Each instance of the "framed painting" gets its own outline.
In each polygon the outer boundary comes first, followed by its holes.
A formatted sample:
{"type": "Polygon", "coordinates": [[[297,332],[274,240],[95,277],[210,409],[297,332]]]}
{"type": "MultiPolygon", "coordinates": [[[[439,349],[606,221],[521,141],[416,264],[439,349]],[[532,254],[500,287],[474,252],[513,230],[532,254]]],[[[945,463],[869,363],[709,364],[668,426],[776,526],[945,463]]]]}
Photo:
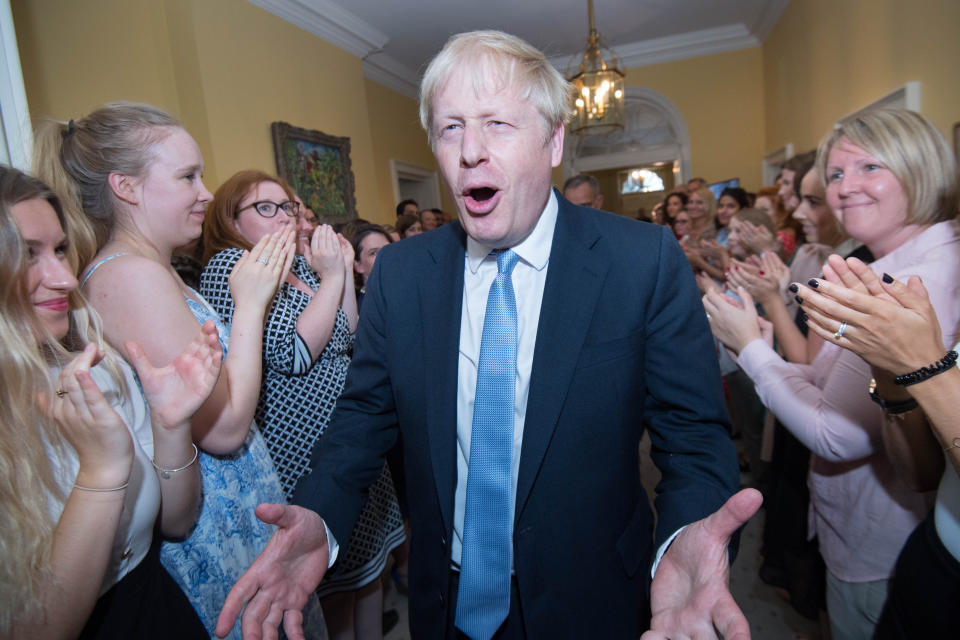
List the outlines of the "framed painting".
{"type": "Polygon", "coordinates": [[[349,221],[357,217],[353,177],[350,158],[350,141],[348,137],[336,137],[314,130],[299,128],[284,122],[273,122],[271,128],[278,175],[286,179],[308,207],[316,214],[318,221],[331,224],[349,221]]]}

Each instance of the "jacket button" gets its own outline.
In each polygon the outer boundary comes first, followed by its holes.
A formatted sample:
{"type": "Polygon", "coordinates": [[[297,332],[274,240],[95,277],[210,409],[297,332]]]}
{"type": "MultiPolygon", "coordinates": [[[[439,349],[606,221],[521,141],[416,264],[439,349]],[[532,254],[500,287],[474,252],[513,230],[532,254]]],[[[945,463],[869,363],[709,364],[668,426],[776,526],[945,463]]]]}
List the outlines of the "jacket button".
{"type": "Polygon", "coordinates": [[[122,553],[120,557],[121,560],[125,560],[129,559],[132,555],[134,551],[130,548],[126,548],[122,553]]]}

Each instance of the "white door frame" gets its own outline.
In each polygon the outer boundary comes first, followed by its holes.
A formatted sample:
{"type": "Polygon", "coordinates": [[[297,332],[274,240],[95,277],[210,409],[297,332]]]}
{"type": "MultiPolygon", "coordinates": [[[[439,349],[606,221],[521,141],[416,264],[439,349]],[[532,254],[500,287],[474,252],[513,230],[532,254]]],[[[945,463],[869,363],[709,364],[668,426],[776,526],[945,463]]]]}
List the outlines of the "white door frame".
{"type": "Polygon", "coordinates": [[[9,0],[0,0],[0,126],[0,162],[26,171],[30,169],[33,139],[31,122],[20,63],[12,14],[9,0]]]}
{"type": "Polygon", "coordinates": [[[393,159],[390,159],[390,166],[394,203],[400,202],[401,198],[399,185],[400,179],[409,180],[420,182],[427,182],[430,189],[433,195],[436,206],[440,206],[441,201],[438,175],[436,170],[426,168],[393,159]]]}

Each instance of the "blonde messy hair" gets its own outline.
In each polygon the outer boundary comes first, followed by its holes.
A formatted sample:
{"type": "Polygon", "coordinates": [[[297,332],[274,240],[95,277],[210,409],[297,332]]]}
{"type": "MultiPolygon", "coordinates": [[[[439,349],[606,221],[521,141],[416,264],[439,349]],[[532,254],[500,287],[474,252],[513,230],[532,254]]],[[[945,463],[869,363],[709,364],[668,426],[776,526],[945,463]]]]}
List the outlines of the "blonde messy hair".
{"type": "MultiPolygon", "coordinates": [[[[71,291],[68,298],[71,311],[70,331],[63,343],[47,333],[35,315],[26,286],[27,248],[11,212],[12,206],[25,201],[42,198],[54,208],[70,242],[71,230],[58,197],[43,183],[12,168],[0,166],[0,363],[0,635],[6,635],[17,622],[54,613],[41,611],[41,589],[50,576],[50,561],[55,523],[51,518],[52,502],[66,499],[55,474],[68,447],[55,423],[38,405],[42,398],[52,398],[54,390],[50,367],[65,365],[72,357],[70,351],[82,349],[89,341],[98,344],[108,356],[104,363],[115,382],[122,383],[122,378],[116,366],[116,356],[103,341],[98,317],[87,305],[79,291],[71,291]]],[[[75,273],[78,265],[74,256],[68,258],[75,273]]]]}
{"type": "Polygon", "coordinates": [[[958,189],[956,160],[946,141],[934,125],[914,110],[874,110],[840,121],[820,142],[817,153],[816,166],[825,185],[829,185],[829,155],[833,148],[844,139],[879,159],[894,174],[904,191],[908,202],[906,224],[928,225],[955,218],[958,212],[958,189]]]}
{"type": "Polygon", "coordinates": [[[120,101],[104,104],[83,118],[66,122],[51,120],[40,121],[35,136],[33,173],[62,197],[63,209],[74,235],[74,247],[81,265],[89,264],[99,248],[105,244],[116,223],[116,198],[108,182],[111,173],[120,173],[131,176],[143,176],[153,158],[156,145],[181,126],[177,120],[160,108],[148,104],[120,101]]]}
{"type": "Polygon", "coordinates": [[[429,64],[420,85],[420,120],[432,147],[436,136],[433,110],[435,100],[453,73],[467,73],[471,75],[475,87],[478,91],[493,79],[497,79],[497,89],[521,88],[518,98],[531,101],[543,118],[545,127],[544,142],[548,140],[557,127],[566,123],[572,111],[573,88],[547,60],[543,53],[522,39],[500,31],[486,30],[463,33],[452,36],[429,64]]]}

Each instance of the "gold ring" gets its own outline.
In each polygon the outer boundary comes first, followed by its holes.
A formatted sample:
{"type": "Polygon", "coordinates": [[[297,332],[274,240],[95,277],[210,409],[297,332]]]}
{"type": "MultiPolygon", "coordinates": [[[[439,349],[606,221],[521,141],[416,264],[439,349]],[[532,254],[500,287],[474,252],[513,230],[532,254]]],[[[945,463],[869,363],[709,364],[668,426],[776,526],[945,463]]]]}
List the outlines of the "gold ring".
{"type": "Polygon", "coordinates": [[[67,393],[66,391],[61,388],[59,388],[55,391],[56,395],[60,398],[63,398],[67,393]]]}

